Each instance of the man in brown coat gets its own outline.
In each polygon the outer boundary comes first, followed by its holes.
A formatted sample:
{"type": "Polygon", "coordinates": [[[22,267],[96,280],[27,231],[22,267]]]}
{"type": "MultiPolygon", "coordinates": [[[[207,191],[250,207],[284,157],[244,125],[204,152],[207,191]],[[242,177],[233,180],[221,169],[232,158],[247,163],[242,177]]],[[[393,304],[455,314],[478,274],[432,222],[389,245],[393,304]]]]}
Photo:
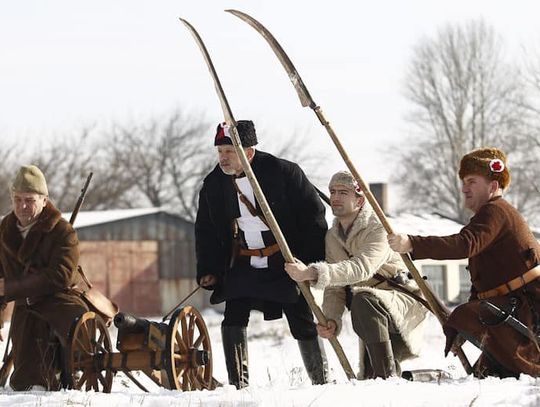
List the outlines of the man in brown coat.
{"type": "Polygon", "coordinates": [[[390,246],[396,251],[402,253],[410,252],[413,258],[452,259],[469,258],[469,269],[472,284],[470,300],[453,311],[444,327],[447,338],[446,353],[465,338],[482,349],[482,353],[475,366],[475,375],[482,377],[493,375],[501,377],[514,376],[524,373],[534,376],[540,376],[540,352],[536,338],[539,332],[540,292],[540,246],[521,215],[501,196],[511,181],[504,152],[494,148],[475,149],[463,157],[460,164],[459,175],[463,183],[462,191],[465,199],[465,206],[475,213],[471,220],[458,234],[442,237],[431,237],[410,236],[400,234],[388,236],[390,246]],[[529,334],[525,336],[487,310],[483,301],[488,301],[520,321],[528,328],[529,334]]]}
{"type": "Polygon", "coordinates": [[[60,213],[49,200],[45,177],[37,167],[31,165],[21,167],[14,180],[11,190],[12,205],[13,209],[0,223],[0,300],[3,306],[10,301],[15,301],[10,330],[13,344],[12,348],[14,367],[10,382],[11,387],[16,390],[40,389],[55,390],[60,388],[60,373],[63,359],[61,350],[65,347],[70,328],[75,318],[83,314],[88,309],[80,298],[69,290],[77,276],[76,272],[79,258],[78,239],[72,226],[62,218],[60,213]]]}

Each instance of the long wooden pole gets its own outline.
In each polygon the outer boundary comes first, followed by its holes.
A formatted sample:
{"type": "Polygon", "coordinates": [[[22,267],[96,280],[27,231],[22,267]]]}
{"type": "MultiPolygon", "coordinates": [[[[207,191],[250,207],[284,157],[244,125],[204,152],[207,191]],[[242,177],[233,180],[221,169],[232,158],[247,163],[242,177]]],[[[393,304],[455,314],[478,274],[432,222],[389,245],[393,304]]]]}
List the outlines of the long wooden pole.
{"type": "MultiPolygon", "coordinates": [[[[286,262],[294,263],[295,260],[282,232],[272,212],[268,203],[248,160],[241,143],[236,126],[236,122],[208,52],[200,36],[191,24],[184,19],[180,19],[187,27],[196,41],[202,53],[208,68],[213,79],[216,91],[220,100],[226,123],[230,126],[230,131],[234,148],[241,162],[244,171],[251,185],[257,200],[270,229],[274,236],[286,262]]],[[[308,285],[304,282],[300,282],[298,286],[306,301],[319,322],[326,326],[327,320],[321,309],[316,303],[308,285]]],[[[353,379],[355,375],[337,338],[333,337],[330,342],[348,378],[353,379]]]]}
{"type": "MultiPolygon", "coordinates": [[[[347,153],[330,124],[324,115],[320,107],[316,106],[313,110],[321,123],[327,131],[348,168],[351,173],[358,183],[388,234],[395,234],[386,216],[371,191],[350,159],[347,153]]],[[[446,306],[442,303],[422,277],[420,273],[414,264],[409,254],[400,254],[401,258],[425,297],[429,305],[432,312],[443,326],[447,320],[449,315],[449,311],[446,306]]],[[[472,374],[472,368],[466,356],[461,348],[458,349],[457,355],[467,374],[472,374]]]]}
{"type": "MultiPolygon", "coordinates": [[[[352,163],[334,131],[325,117],[319,106],[315,103],[301,77],[290,59],[279,43],[268,29],[267,29],[258,21],[247,14],[237,10],[225,10],[239,18],[254,28],[268,43],[281,63],[297,93],[302,106],[311,108],[315,113],[321,123],[326,129],[350,171],[357,181],[364,192],[368,200],[374,209],[379,219],[389,234],[394,233],[384,214],[368,187],[352,163]]],[[[429,304],[431,309],[442,325],[446,322],[449,312],[428,286],[414,265],[409,255],[401,255],[403,261],[421,290],[429,304]]],[[[458,350],[458,356],[465,370],[468,374],[472,373],[472,368],[465,355],[461,349],[458,350]]]]}

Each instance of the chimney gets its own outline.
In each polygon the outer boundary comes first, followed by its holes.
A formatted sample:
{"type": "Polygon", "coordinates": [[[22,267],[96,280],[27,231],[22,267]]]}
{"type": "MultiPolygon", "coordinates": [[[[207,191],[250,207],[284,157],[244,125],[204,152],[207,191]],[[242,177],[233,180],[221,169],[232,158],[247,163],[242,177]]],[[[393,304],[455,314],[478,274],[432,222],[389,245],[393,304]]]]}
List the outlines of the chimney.
{"type": "Polygon", "coordinates": [[[387,183],[369,183],[369,187],[374,197],[378,203],[384,213],[387,215],[388,203],[387,183]]]}

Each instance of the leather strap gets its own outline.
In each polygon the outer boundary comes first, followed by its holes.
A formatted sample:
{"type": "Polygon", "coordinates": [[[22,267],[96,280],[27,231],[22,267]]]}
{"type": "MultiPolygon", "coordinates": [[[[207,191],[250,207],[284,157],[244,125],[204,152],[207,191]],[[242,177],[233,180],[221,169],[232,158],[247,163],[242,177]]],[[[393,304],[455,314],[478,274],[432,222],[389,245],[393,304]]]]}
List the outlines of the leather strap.
{"type": "Polygon", "coordinates": [[[477,295],[479,299],[486,299],[498,296],[502,296],[507,294],[520,288],[532,281],[540,277],[540,265],[537,266],[529,270],[523,274],[511,280],[492,289],[486,291],[480,292],[477,295]]]}
{"type": "Polygon", "coordinates": [[[240,248],[238,254],[241,256],[249,256],[268,257],[280,251],[279,245],[276,243],[270,246],[258,249],[248,249],[240,248]]]}
{"type": "Polygon", "coordinates": [[[426,309],[431,310],[429,303],[423,298],[415,293],[412,292],[406,288],[397,283],[391,279],[377,273],[376,273],[371,277],[381,282],[385,282],[397,290],[409,296],[422,304],[426,309]]]}
{"type": "Polygon", "coordinates": [[[252,216],[257,217],[268,227],[268,224],[266,220],[262,214],[257,212],[256,208],[253,205],[249,200],[241,191],[238,186],[234,177],[232,177],[232,180],[233,184],[241,202],[245,205],[252,216]]]}

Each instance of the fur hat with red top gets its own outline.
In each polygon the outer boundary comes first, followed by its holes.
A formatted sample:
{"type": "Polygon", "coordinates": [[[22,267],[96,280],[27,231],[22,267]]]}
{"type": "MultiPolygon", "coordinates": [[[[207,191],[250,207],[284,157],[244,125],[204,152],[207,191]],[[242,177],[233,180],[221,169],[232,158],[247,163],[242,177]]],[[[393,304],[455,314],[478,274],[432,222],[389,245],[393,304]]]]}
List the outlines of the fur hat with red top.
{"type": "Polygon", "coordinates": [[[504,152],[496,148],[480,148],[472,151],[463,156],[460,163],[459,176],[462,180],[469,175],[482,175],[489,179],[498,181],[501,188],[506,189],[510,184],[511,176],[507,164],[507,159],[504,152]]]}
{"type": "MultiPolygon", "coordinates": [[[[238,120],[236,126],[240,139],[242,147],[249,147],[254,146],[258,143],[255,129],[254,124],[251,120],[238,120]]],[[[217,127],[215,139],[214,146],[223,145],[233,145],[232,140],[230,132],[230,126],[225,123],[220,123],[217,127]]]]}

